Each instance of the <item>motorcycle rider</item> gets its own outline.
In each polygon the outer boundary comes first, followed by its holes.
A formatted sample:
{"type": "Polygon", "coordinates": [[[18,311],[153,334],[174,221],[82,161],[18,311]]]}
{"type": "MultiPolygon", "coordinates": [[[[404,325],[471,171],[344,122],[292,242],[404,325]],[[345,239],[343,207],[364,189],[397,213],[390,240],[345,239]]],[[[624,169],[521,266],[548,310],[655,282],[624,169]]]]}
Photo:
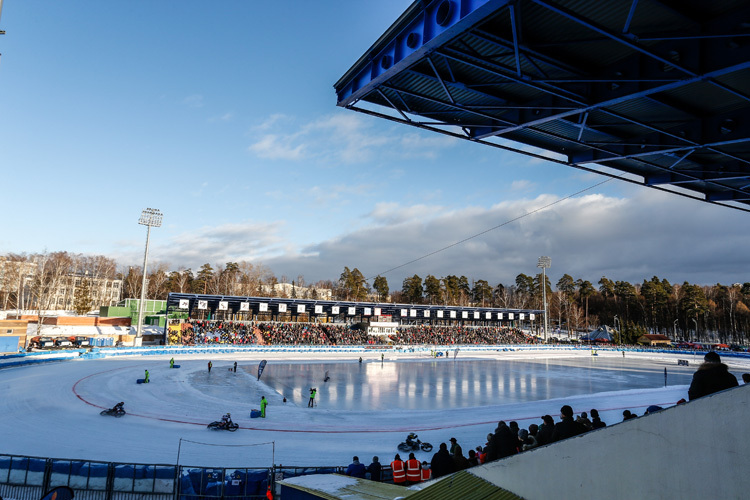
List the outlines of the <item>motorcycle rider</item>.
{"type": "Polygon", "coordinates": [[[418,435],[414,433],[410,433],[407,437],[406,439],[406,443],[409,447],[413,449],[417,449],[419,445],[418,435]]]}
{"type": "Polygon", "coordinates": [[[231,414],[228,412],[222,416],[220,426],[221,428],[225,428],[229,427],[232,423],[231,414]]]}
{"type": "Polygon", "coordinates": [[[111,412],[116,414],[117,413],[124,412],[124,402],[118,402],[111,410],[111,412]]]}

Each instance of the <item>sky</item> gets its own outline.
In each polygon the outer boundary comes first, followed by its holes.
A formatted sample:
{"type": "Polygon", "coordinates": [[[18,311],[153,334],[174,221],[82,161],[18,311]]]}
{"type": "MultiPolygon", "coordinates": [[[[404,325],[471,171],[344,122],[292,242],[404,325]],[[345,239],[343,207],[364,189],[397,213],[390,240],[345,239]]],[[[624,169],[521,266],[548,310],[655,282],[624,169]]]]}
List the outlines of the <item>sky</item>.
{"type": "Polygon", "coordinates": [[[151,231],[149,263],[194,269],[239,261],[264,264],[278,277],[304,275],[306,282],[338,278],[345,266],[360,269],[367,279],[383,274],[394,291],[408,275],[456,275],[510,285],[519,273],[536,274],[539,256],[551,257],[550,277],[553,284],[565,273],[597,283],[601,277],[638,283],[655,275],[675,283],[722,284],[750,282],[747,249],[750,245],[750,215],[615,180],[599,184],[607,178],[550,162],[421,131],[337,107],[333,85],[410,4],[410,0],[348,1],[184,1],[8,0],[3,3],[0,45],[0,168],[6,212],[0,233],[0,254],[63,251],[112,257],[122,266],[142,265],[146,228],[137,224],[142,209],[157,208],[164,214],[163,225],[151,231]]]}

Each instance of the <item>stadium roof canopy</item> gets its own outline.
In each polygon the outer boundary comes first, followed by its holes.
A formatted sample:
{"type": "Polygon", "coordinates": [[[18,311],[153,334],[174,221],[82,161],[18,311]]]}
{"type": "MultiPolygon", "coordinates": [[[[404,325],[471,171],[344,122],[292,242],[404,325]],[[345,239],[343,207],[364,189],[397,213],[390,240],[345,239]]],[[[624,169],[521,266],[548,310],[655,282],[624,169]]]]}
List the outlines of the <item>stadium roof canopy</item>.
{"type": "Polygon", "coordinates": [[[416,0],[335,85],[338,105],[406,124],[545,159],[710,202],[750,212],[750,4],[745,0],[416,0]]]}

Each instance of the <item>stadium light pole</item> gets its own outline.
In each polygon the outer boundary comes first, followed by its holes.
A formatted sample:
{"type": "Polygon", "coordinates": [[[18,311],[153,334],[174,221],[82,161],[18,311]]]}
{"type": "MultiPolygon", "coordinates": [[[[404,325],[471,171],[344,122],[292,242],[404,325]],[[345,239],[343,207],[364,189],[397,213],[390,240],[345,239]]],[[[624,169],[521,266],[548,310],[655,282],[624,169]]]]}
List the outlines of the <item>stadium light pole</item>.
{"type": "MultiPolygon", "coordinates": [[[[543,277],[542,282],[543,298],[544,320],[544,336],[545,344],[548,340],[548,324],[547,313],[546,290],[546,269],[551,267],[551,261],[550,257],[546,256],[541,256],[538,261],[537,267],[542,269],[543,277]]],[[[570,337],[570,331],[569,334],[570,337]]]]}
{"type": "Polygon", "coordinates": [[[142,213],[138,223],[147,226],[147,235],[144,256],[142,284],[139,305],[137,325],[136,343],[141,342],[142,334],[143,307],[145,299],[146,275],[151,227],[161,227],[163,215],[158,209],[146,208],[142,213]]]}

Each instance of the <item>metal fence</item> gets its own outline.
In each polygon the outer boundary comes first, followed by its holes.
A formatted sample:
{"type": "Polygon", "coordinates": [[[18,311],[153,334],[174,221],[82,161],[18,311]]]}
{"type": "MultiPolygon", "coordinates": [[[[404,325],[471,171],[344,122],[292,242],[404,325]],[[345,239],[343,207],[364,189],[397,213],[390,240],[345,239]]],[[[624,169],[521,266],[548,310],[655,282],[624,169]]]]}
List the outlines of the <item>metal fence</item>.
{"type": "Polygon", "coordinates": [[[210,468],[156,464],[115,463],[9,455],[0,455],[0,497],[15,500],[38,500],[51,489],[60,486],[69,486],[73,491],[77,500],[265,500],[268,488],[275,490],[275,481],[296,476],[315,474],[343,473],[344,467],[293,467],[275,466],[271,468],[210,468]]]}

